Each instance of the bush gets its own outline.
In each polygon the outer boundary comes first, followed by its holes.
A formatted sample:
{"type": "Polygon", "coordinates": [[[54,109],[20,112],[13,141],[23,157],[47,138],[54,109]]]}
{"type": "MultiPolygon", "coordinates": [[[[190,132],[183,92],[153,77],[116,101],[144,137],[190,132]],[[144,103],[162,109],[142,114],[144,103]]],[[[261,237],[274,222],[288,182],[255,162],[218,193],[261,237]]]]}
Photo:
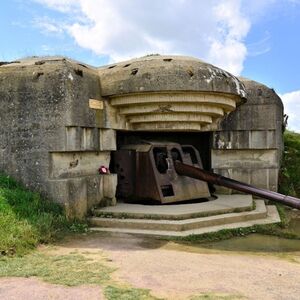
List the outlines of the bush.
{"type": "Polygon", "coordinates": [[[284,134],[284,151],[281,170],[279,180],[279,190],[281,193],[297,197],[300,197],[300,134],[294,132],[286,131],[284,134]]]}

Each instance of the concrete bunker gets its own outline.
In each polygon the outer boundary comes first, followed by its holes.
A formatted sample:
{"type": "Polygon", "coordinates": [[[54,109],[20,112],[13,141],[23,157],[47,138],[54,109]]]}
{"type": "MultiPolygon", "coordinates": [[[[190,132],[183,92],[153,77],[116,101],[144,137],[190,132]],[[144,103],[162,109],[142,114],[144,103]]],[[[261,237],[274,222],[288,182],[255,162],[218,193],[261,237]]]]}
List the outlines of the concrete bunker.
{"type": "MultiPolygon", "coordinates": [[[[113,173],[106,175],[98,173],[98,168],[102,165],[109,167],[111,160],[111,152],[126,144],[146,138],[194,145],[200,151],[205,169],[211,169],[220,174],[268,189],[277,190],[281,154],[283,146],[282,137],[283,109],[281,100],[274,91],[259,83],[242,78],[238,78],[223,70],[194,58],[177,56],[158,56],[149,56],[99,68],[95,68],[62,57],[33,58],[22,60],[0,66],[0,111],[1,115],[0,148],[0,169],[15,177],[31,188],[64,205],[70,216],[84,217],[94,206],[107,206],[116,204],[117,175],[113,173]]],[[[231,193],[227,189],[222,192],[231,193]]]]}

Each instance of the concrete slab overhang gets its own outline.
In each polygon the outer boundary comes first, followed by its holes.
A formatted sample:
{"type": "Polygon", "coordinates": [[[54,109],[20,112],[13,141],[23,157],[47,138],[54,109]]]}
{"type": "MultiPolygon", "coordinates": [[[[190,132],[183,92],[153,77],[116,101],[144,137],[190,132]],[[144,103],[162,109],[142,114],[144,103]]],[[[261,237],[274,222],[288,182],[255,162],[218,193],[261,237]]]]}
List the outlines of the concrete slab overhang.
{"type": "Polygon", "coordinates": [[[152,55],[99,68],[99,72],[102,96],[108,98],[120,117],[125,119],[126,129],[131,130],[147,130],[154,131],[158,130],[169,131],[207,131],[212,130],[220,119],[246,100],[246,94],[244,86],[235,76],[221,69],[195,58],[180,56],[168,56],[152,55]]]}

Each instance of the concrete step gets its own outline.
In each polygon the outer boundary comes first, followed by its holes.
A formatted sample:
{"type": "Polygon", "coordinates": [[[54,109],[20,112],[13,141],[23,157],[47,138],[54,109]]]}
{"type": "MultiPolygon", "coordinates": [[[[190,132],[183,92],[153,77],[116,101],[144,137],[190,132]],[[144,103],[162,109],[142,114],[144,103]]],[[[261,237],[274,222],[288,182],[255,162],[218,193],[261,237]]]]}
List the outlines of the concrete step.
{"type": "Polygon", "coordinates": [[[120,228],[110,227],[91,227],[90,230],[94,231],[117,233],[135,234],[136,235],[170,237],[184,237],[192,235],[199,235],[207,233],[215,232],[226,229],[244,228],[253,226],[254,225],[263,225],[275,223],[280,223],[280,218],[278,212],[275,206],[266,206],[266,217],[262,218],[255,219],[245,220],[239,222],[235,222],[227,224],[207,226],[202,228],[198,228],[190,230],[178,231],[157,230],[143,229],[120,228]]]}
{"type": "Polygon", "coordinates": [[[195,203],[190,203],[167,205],[153,205],[131,204],[118,202],[116,206],[100,208],[94,210],[93,215],[98,217],[128,219],[141,219],[164,220],[180,220],[210,216],[228,213],[249,211],[253,209],[253,200],[251,195],[217,195],[217,199],[214,199],[207,202],[195,203]]]}
{"type": "Polygon", "coordinates": [[[174,232],[192,230],[201,228],[241,222],[260,219],[266,218],[267,212],[265,204],[263,200],[255,200],[256,205],[255,209],[251,211],[232,213],[228,213],[224,214],[205,217],[195,218],[191,218],[183,220],[162,220],[140,219],[129,219],[113,218],[91,217],[88,222],[93,226],[97,226],[103,228],[114,228],[143,230],[176,231],[174,232]]]}

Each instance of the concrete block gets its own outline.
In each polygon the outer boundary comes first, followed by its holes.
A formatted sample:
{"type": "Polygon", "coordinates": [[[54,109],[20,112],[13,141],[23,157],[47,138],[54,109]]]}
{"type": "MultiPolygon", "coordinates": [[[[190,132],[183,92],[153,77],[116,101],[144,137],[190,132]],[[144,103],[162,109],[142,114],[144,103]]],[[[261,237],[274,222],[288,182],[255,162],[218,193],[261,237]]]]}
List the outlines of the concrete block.
{"type": "MultiPolygon", "coordinates": [[[[277,191],[277,187],[278,169],[266,168],[245,169],[237,168],[235,169],[214,169],[213,171],[218,174],[248,184],[252,185],[259,188],[267,189],[273,191],[277,191]]],[[[223,187],[219,187],[215,186],[218,193],[222,194],[239,193],[238,191],[231,190],[223,187]]]]}
{"type": "Polygon", "coordinates": [[[50,157],[51,163],[50,178],[67,178],[81,176],[96,175],[100,166],[102,165],[109,166],[110,158],[110,152],[53,152],[50,157]]]}
{"type": "Polygon", "coordinates": [[[99,130],[96,128],[92,128],[84,127],[86,128],[82,128],[81,145],[81,150],[98,150],[99,148],[99,130]]]}
{"type": "Polygon", "coordinates": [[[281,147],[282,141],[277,139],[276,132],[275,130],[237,130],[235,131],[218,131],[213,134],[213,149],[219,149],[217,150],[224,149],[276,149],[274,148],[280,149],[281,147]]]}
{"type": "Polygon", "coordinates": [[[80,151],[81,149],[81,142],[82,128],[77,126],[67,126],[66,129],[66,150],[69,151],[80,151]]]}
{"type": "Polygon", "coordinates": [[[269,171],[268,177],[269,181],[269,188],[272,192],[273,191],[277,192],[278,188],[278,181],[279,169],[277,168],[273,168],[275,169],[271,169],[267,170],[269,171]]]}
{"type": "Polygon", "coordinates": [[[60,179],[58,180],[50,180],[47,182],[49,194],[49,197],[56,202],[60,204],[67,209],[68,208],[69,196],[69,191],[68,180],[66,179],[60,179]]]}
{"type": "Polygon", "coordinates": [[[99,176],[88,177],[86,178],[87,182],[87,208],[88,210],[95,206],[100,204],[101,200],[103,200],[103,176],[101,175],[97,175],[99,176]]]}
{"type": "Polygon", "coordinates": [[[87,186],[85,178],[73,178],[68,180],[69,192],[69,201],[67,204],[67,212],[69,217],[74,218],[82,219],[86,214],[87,212],[87,186]]]}
{"type": "Polygon", "coordinates": [[[47,184],[48,188],[48,195],[53,201],[57,202],[63,206],[65,210],[66,214],[68,218],[76,218],[81,219],[86,215],[87,211],[87,195],[86,182],[84,178],[75,178],[73,179],[67,179],[49,180],[47,184]]]}
{"type": "Polygon", "coordinates": [[[104,197],[110,199],[111,205],[115,205],[116,203],[116,196],[117,178],[117,174],[109,174],[107,175],[103,175],[103,191],[104,197]]]}
{"type": "Polygon", "coordinates": [[[116,131],[113,129],[100,129],[99,135],[100,141],[100,150],[103,151],[113,151],[117,149],[116,144],[116,131]]]}
{"type": "Polygon", "coordinates": [[[239,169],[248,168],[277,168],[279,163],[278,160],[277,151],[272,149],[268,150],[263,149],[241,150],[231,150],[212,150],[211,154],[212,158],[212,168],[221,169],[228,169],[235,168],[239,169]]]}

